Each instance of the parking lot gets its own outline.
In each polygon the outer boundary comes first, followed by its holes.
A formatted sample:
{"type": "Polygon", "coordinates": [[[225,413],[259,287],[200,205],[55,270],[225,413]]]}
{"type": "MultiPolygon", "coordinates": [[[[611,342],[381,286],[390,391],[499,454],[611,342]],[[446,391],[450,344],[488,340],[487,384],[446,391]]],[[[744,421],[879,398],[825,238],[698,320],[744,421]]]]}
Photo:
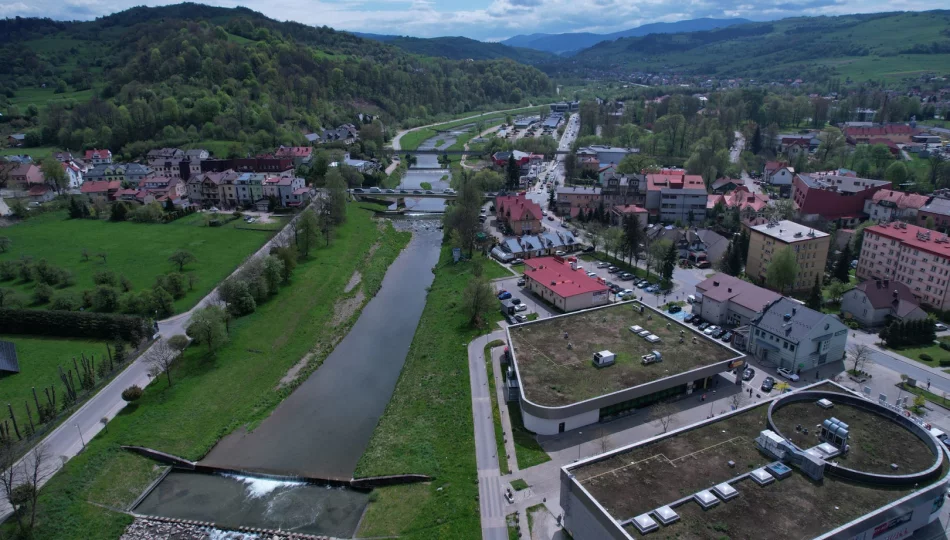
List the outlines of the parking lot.
{"type": "MultiPolygon", "coordinates": [[[[560,314],[551,308],[539,301],[529,290],[517,285],[518,281],[521,277],[515,276],[501,280],[494,282],[496,294],[503,290],[506,290],[511,293],[513,298],[518,298],[527,306],[527,310],[518,313],[528,315],[532,313],[537,313],[540,318],[546,318],[560,314]]],[[[516,266],[512,267],[517,271],[524,266],[516,266]]]]}

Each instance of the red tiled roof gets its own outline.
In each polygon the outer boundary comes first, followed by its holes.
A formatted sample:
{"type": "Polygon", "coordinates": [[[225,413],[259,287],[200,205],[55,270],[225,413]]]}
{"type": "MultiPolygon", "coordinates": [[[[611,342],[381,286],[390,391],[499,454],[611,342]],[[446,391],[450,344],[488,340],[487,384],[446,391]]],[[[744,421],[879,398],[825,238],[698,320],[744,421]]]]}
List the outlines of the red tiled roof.
{"type": "Polygon", "coordinates": [[[299,195],[306,194],[309,192],[309,188],[305,187],[301,187],[294,190],[293,193],[295,195],[299,195]]]}
{"type": "Polygon", "coordinates": [[[883,201],[888,201],[894,204],[900,209],[914,208],[919,209],[926,205],[929,197],[925,195],[911,193],[907,193],[886,189],[881,189],[873,194],[872,199],[875,203],[883,201]]]}
{"type": "Polygon", "coordinates": [[[910,247],[950,259],[950,241],[942,241],[947,239],[947,235],[909,224],[902,224],[898,228],[893,224],[884,224],[867,227],[865,231],[891,239],[896,240],[910,247]]]}
{"type": "Polygon", "coordinates": [[[45,194],[50,190],[48,186],[44,184],[38,184],[40,185],[35,185],[28,190],[28,195],[32,197],[41,196],[45,194]]]}
{"type": "Polygon", "coordinates": [[[639,206],[635,205],[618,205],[613,207],[615,211],[619,213],[626,214],[647,213],[647,210],[639,206]]]}
{"type": "Polygon", "coordinates": [[[887,135],[910,135],[915,134],[917,130],[907,125],[887,125],[885,126],[872,126],[868,127],[856,126],[844,128],[844,134],[849,137],[877,137],[887,135]]]}
{"type": "Polygon", "coordinates": [[[510,221],[538,220],[542,220],[542,211],[539,204],[520,196],[498,196],[495,203],[496,215],[501,215],[510,221]]]}
{"type": "Polygon", "coordinates": [[[697,175],[687,175],[685,171],[679,170],[674,171],[664,170],[659,173],[649,174],[647,176],[648,191],[653,190],[653,191],[665,188],[678,189],[705,189],[705,184],[701,176],[697,175]]]}
{"type": "Polygon", "coordinates": [[[788,166],[788,163],[779,161],[768,161],[765,166],[765,172],[773,172],[788,166]]]}
{"type": "Polygon", "coordinates": [[[91,160],[96,157],[100,158],[112,158],[111,150],[106,150],[92,149],[85,152],[85,160],[91,160]]]}
{"type": "Polygon", "coordinates": [[[749,208],[756,212],[759,212],[768,205],[769,198],[765,195],[756,193],[752,193],[744,186],[739,186],[736,190],[724,195],[710,195],[707,201],[707,209],[713,209],[717,203],[722,202],[724,206],[729,207],[737,206],[741,210],[749,208]]]}
{"type": "Polygon", "coordinates": [[[902,300],[914,303],[916,305],[917,301],[908,286],[896,280],[867,280],[857,285],[855,289],[864,293],[867,297],[870,304],[876,309],[880,309],[895,306],[898,301],[902,300]]]}
{"type": "Polygon", "coordinates": [[[312,147],[307,146],[305,147],[288,147],[280,146],[275,152],[275,157],[305,157],[311,155],[312,151],[312,147]]]}
{"type": "Polygon", "coordinates": [[[588,277],[583,270],[573,270],[567,262],[554,257],[543,257],[526,260],[525,276],[534,280],[557,295],[565,298],[593,292],[604,291],[608,289],[606,285],[596,279],[588,277]]]}
{"type": "Polygon", "coordinates": [[[106,193],[110,191],[118,191],[121,187],[121,181],[85,181],[81,187],[81,193],[106,193]]]}

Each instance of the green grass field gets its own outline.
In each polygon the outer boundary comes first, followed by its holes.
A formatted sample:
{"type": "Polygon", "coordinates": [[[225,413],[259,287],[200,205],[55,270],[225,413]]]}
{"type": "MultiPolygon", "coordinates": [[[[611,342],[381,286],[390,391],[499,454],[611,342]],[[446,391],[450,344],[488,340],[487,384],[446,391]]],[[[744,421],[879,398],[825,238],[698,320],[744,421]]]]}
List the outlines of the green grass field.
{"type": "Polygon", "coordinates": [[[31,104],[41,106],[48,102],[72,100],[79,102],[89,101],[95,94],[95,90],[91,89],[78,91],[69,91],[57,94],[52,86],[45,88],[21,88],[16,91],[14,97],[9,99],[10,103],[15,105],[24,106],[31,104]]]}
{"type": "MultiPolygon", "coordinates": [[[[398,536],[404,539],[452,538],[456,539],[481,538],[478,511],[474,438],[467,354],[467,344],[486,329],[472,329],[461,309],[460,297],[466,285],[473,277],[472,263],[451,264],[451,250],[444,248],[423,314],[393,396],[375,431],[369,446],[359,462],[355,476],[360,477],[412,472],[430,475],[435,479],[430,483],[376,489],[376,502],[370,503],[361,525],[359,536],[398,536]]],[[[483,275],[489,279],[510,275],[502,266],[485,262],[483,275]]],[[[494,310],[489,315],[489,329],[502,316],[494,310]]]]}
{"type": "Polygon", "coordinates": [[[4,374],[0,379],[0,403],[13,405],[19,423],[27,420],[24,401],[28,401],[35,421],[37,420],[32,388],[36,388],[41,403],[47,403],[42,389],[52,385],[56,386],[57,407],[60,406],[64,388],[60,381],[58,367],[62,366],[64,370],[73,369],[72,359],[80,357],[84,352],[87,357],[94,355],[97,367],[100,361],[108,358],[104,343],[89,340],[40,338],[28,336],[0,335],[0,339],[13,342],[16,348],[20,372],[15,374],[4,374]]]}
{"type": "Polygon", "coordinates": [[[358,288],[344,295],[343,290],[355,270],[365,270],[364,281],[388,267],[408,241],[409,234],[378,226],[367,210],[351,205],[348,209],[348,221],[338,229],[330,247],[317,249],[297,267],[291,284],[254,313],[231,322],[231,341],[209,359],[200,348],[189,349],[172,370],[173,385],[169,388],[164,379],[150,385],[137,405],[125,409],[42,489],[34,538],[63,540],[95,538],[118,538],[132,519],[125,514],[110,511],[99,505],[125,509],[161,471],[152,461],[127,453],[118,447],[123,444],[139,444],[195,460],[205,455],[218,439],[239,426],[250,425],[265,417],[294,387],[276,390],[277,382],[309,351],[319,352],[298,380],[305,379],[310,369],[320,364],[334,343],[346,333],[357,315],[346,324],[333,328],[334,306],[339,299],[357,294],[358,288]],[[371,246],[378,242],[380,247],[368,257],[371,246]]]}
{"type": "MultiPolygon", "coordinates": [[[[416,150],[422,142],[438,135],[435,129],[442,130],[450,129],[468,124],[482,123],[485,129],[493,125],[503,123],[507,115],[515,116],[519,114],[538,111],[541,106],[527,107],[506,112],[489,112],[474,118],[468,118],[478,113],[467,113],[463,119],[445,122],[436,126],[423,128],[405,134],[400,140],[401,151],[416,150]]],[[[465,141],[475,136],[474,131],[465,141]]],[[[463,145],[458,145],[457,149],[461,150],[463,145]]],[[[452,149],[456,149],[453,144],[452,149]]]]}
{"type": "MultiPolygon", "coordinates": [[[[235,229],[233,225],[244,223],[240,219],[229,227],[212,228],[199,225],[201,216],[195,215],[167,224],[116,223],[99,220],[69,220],[63,210],[39,215],[24,222],[3,229],[2,234],[13,240],[11,249],[0,255],[0,261],[31,257],[35,260],[45,259],[52,265],[69,269],[75,276],[77,284],[67,289],[78,292],[94,288],[93,275],[101,270],[110,270],[131,280],[135,290],[151,287],[157,275],[178,270],[166,259],[180,248],[195,254],[197,261],[186,266],[185,270],[198,276],[194,289],[175,302],[176,313],[187,310],[237,267],[246,258],[272,237],[273,231],[256,231],[235,229]],[[90,257],[85,263],[81,258],[83,248],[88,250],[90,257]],[[107,254],[106,263],[95,256],[101,251],[107,254]]],[[[32,294],[34,284],[17,281],[4,282],[1,286],[14,288],[28,295],[32,294]]]]}
{"type": "Polygon", "coordinates": [[[823,59],[815,63],[836,68],[842,77],[849,78],[853,81],[859,82],[884,79],[890,82],[897,82],[905,78],[915,78],[921,74],[930,72],[943,73],[950,71],[950,54],[901,54],[901,55],[881,57],[873,56],[850,57],[823,59]]]}
{"type": "Polygon", "coordinates": [[[43,159],[60,150],[59,148],[48,146],[43,147],[24,147],[0,148],[0,156],[19,155],[23,155],[25,154],[31,156],[35,162],[39,162],[43,159]]]}

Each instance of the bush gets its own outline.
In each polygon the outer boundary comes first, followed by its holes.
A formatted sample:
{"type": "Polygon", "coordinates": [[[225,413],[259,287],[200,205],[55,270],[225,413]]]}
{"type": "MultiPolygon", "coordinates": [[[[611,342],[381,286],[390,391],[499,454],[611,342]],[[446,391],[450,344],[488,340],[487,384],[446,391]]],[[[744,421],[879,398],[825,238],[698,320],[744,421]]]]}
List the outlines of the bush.
{"type": "Polygon", "coordinates": [[[945,341],[940,341],[939,343],[939,347],[944,350],[950,351],[950,343],[949,343],[945,341]]]}
{"type": "Polygon", "coordinates": [[[141,223],[158,223],[163,219],[164,212],[161,206],[157,203],[151,203],[135,209],[132,214],[132,220],[141,223]]]}
{"type": "Polygon", "coordinates": [[[93,275],[93,280],[95,284],[100,285],[112,286],[114,287],[117,283],[117,277],[114,271],[108,270],[105,270],[97,272],[93,275]]]}
{"type": "Polygon", "coordinates": [[[851,320],[849,320],[845,322],[845,323],[848,328],[854,330],[859,328],[860,327],[857,321],[851,320]]]}
{"type": "Polygon", "coordinates": [[[71,311],[77,311],[81,305],[81,301],[79,297],[73,293],[69,292],[61,292],[54,297],[50,308],[54,310],[71,311]]]}
{"type": "Polygon", "coordinates": [[[19,266],[17,262],[13,261],[6,260],[4,261],[0,261],[0,281],[8,281],[12,280],[16,278],[18,274],[19,266]]]}
{"type": "Polygon", "coordinates": [[[93,298],[93,306],[96,311],[105,312],[112,312],[117,310],[119,306],[119,296],[115,288],[105,285],[101,285],[96,288],[93,298]]]}
{"type": "Polygon", "coordinates": [[[933,360],[933,359],[929,354],[925,353],[921,353],[919,356],[921,360],[929,362],[933,360]]]}
{"type": "Polygon", "coordinates": [[[4,328],[4,333],[15,334],[86,338],[90,339],[111,340],[117,337],[128,342],[136,343],[150,334],[148,326],[143,318],[134,316],[99,313],[40,310],[0,309],[0,328],[4,328]]]}
{"type": "Polygon", "coordinates": [[[52,299],[54,292],[53,288],[49,285],[45,283],[38,283],[35,287],[33,293],[33,299],[36,304],[46,304],[52,299]]]}
{"type": "Polygon", "coordinates": [[[942,367],[950,367],[950,359],[943,359],[939,360],[939,366],[942,367]]]}
{"type": "Polygon", "coordinates": [[[144,391],[139,387],[134,385],[127,388],[122,392],[121,396],[124,401],[128,402],[132,402],[136,401],[142,397],[144,391]]]}

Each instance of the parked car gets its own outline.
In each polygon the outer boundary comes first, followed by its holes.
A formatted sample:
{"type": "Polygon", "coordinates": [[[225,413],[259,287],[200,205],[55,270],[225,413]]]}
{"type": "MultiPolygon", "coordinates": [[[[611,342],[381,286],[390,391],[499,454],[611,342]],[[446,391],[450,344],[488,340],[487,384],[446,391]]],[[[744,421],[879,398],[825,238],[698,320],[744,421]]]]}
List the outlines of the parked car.
{"type": "Polygon", "coordinates": [[[682,311],[682,307],[677,305],[673,305],[669,307],[668,312],[672,314],[678,313],[678,312],[682,311]]]}
{"type": "Polygon", "coordinates": [[[704,329],[703,332],[706,335],[710,335],[718,329],[719,327],[715,325],[711,325],[704,329]]]}
{"type": "Polygon", "coordinates": [[[717,328],[714,332],[711,333],[711,337],[715,339],[718,339],[724,332],[725,331],[721,328],[717,328]]]}
{"type": "Polygon", "coordinates": [[[552,216],[547,216],[547,220],[552,222],[554,221],[554,217],[552,216]]]}
{"type": "Polygon", "coordinates": [[[521,299],[514,297],[512,298],[511,299],[511,303],[516,306],[522,303],[521,299]]]}
{"type": "Polygon", "coordinates": [[[362,193],[365,191],[361,188],[355,188],[351,190],[353,191],[351,192],[356,193],[362,193]]]}
{"type": "Polygon", "coordinates": [[[628,281],[633,280],[635,276],[633,274],[626,272],[625,272],[620,275],[620,279],[623,281],[628,281]]]}
{"type": "Polygon", "coordinates": [[[683,322],[686,323],[690,323],[694,319],[694,315],[690,314],[686,314],[684,317],[683,322]]]}
{"type": "Polygon", "coordinates": [[[701,325],[703,321],[700,316],[696,315],[698,316],[694,316],[694,319],[690,322],[693,324],[697,326],[701,325]]]}
{"type": "Polygon", "coordinates": [[[562,257],[568,254],[565,251],[561,250],[557,250],[555,253],[556,256],[562,257]]]}
{"type": "Polygon", "coordinates": [[[528,321],[528,317],[525,314],[519,313],[514,316],[514,319],[519,323],[523,323],[528,321]]]}
{"type": "Polygon", "coordinates": [[[608,273],[613,274],[617,273],[621,270],[618,267],[614,266],[609,266],[608,269],[608,273]]]}
{"type": "Polygon", "coordinates": [[[521,258],[515,258],[509,263],[512,265],[519,265],[524,264],[524,260],[521,258]]]}
{"type": "Polygon", "coordinates": [[[650,286],[650,282],[646,280],[642,280],[637,283],[637,287],[641,289],[644,289],[650,286]]]}
{"type": "Polygon", "coordinates": [[[710,324],[706,322],[702,322],[698,327],[699,330],[704,331],[710,326],[710,324]]]}
{"type": "Polygon", "coordinates": [[[505,290],[502,290],[497,296],[499,300],[504,300],[512,298],[512,297],[511,293],[505,290]]]}
{"type": "Polygon", "coordinates": [[[596,265],[596,268],[600,269],[605,268],[609,268],[611,265],[609,263],[605,262],[601,262],[596,265]]]}
{"type": "Polygon", "coordinates": [[[936,323],[935,326],[935,330],[938,331],[945,331],[948,329],[947,325],[946,325],[942,323],[936,323]]]}
{"type": "Polygon", "coordinates": [[[520,303],[515,306],[515,311],[518,312],[526,311],[528,308],[526,304],[520,303]]]}
{"type": "Polygon", "coordinates": [[[592,246],[587,246],[581,251],[584,253],[590,253],[595,251],[595,248],[592,246]]]}
{"type": "Polygon", "coordinates": [[[431,190],[427,190],[426,189],[425,194],[433,194],[435,193],[431,190]]]}
{"type": "Polygon", "coordinates": [[[778,374],[783,377],[794,382],[800,381],[800,377],[789,369],[787,368],[779,368],[777,371],[778,374]]]}
{"type": "Polygon", "coordinates": [[[768,375],[763,381],[760,388],[764,392],[771,392],[775,384],[774,378],[768,375]]]}
{"type": "Polygon", "coordinates": [[[727,331],[722,335],[720,339],[722,341],[727,343],[731,341],[734,335],[732,331],[727,331]]]}
{"type": "Polygon", "coordinates": [[[747,381],[753,379],[755,375],[755,370],[750,367],[746,367],[742,375],[742,380],[747,381]]]}

